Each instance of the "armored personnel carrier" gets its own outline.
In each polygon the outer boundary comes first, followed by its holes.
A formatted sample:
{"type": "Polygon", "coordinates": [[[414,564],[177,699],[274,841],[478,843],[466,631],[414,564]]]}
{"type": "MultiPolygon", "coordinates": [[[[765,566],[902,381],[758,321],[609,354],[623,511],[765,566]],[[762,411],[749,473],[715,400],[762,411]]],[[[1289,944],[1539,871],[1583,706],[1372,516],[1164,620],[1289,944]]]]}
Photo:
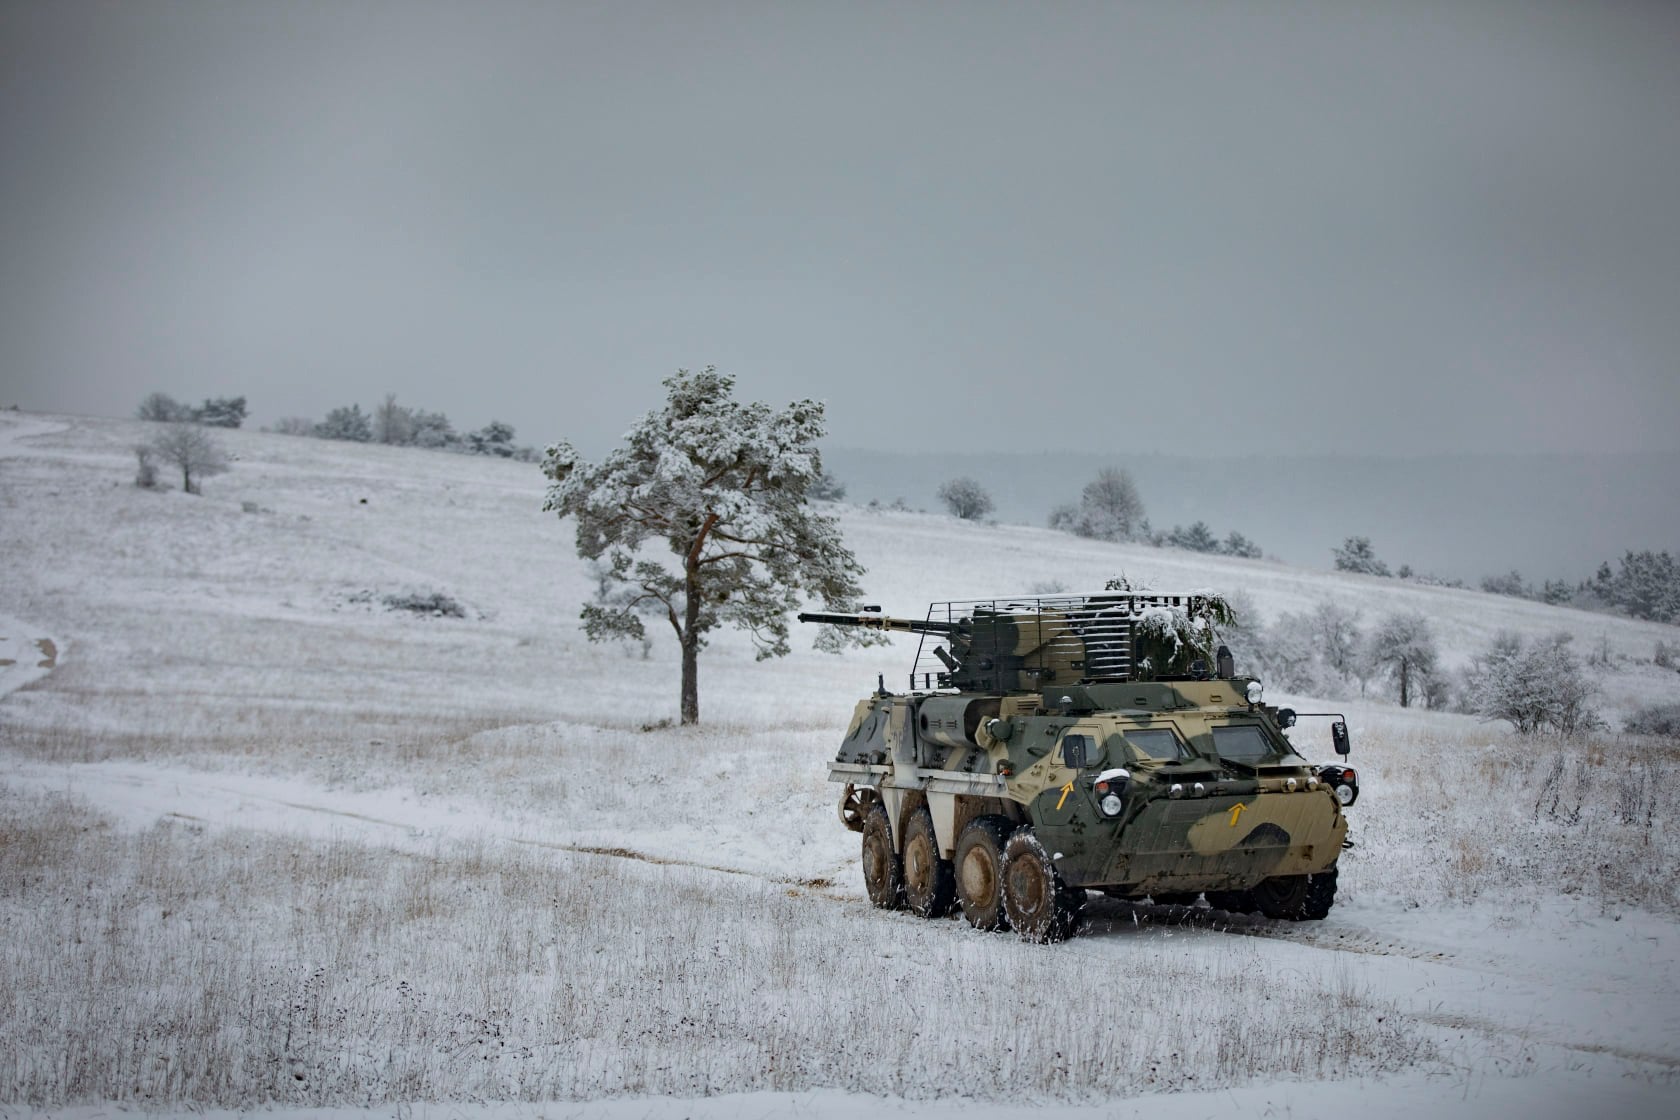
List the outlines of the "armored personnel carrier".
{"type": "MultiPolygon", "coordinates": [[[[1288,920],[1323,919],[1331,908],[1358,775],[1346,766],[1308,763],[1285,736],[1298,713],[1265,705],[1260,681],[1237,675],[1227,647],[1213,647],[1214,621],[1230,617],[1220,597],[1126,592],[935,603],[923,620],[889,617],[870,607],[857,614],[800,614],[800,621],[916,634],[921,637],[906,692],[878,689],[858,703],[828,776],[845,787],[839,810],[843,824],[862,834],[863,882],[873,905],[938,918],[957,906],[979,930],[1014,929],[1025,941],[1057,941],[1073,934],[1088,890],[1159,903],[1193,903],[1203,892],[1212,907],[1288,920]]],[[[1345,720],[1335,713],[1300,713],[1329,716],[1335,751],[1350,753],[1345,720]]]]}

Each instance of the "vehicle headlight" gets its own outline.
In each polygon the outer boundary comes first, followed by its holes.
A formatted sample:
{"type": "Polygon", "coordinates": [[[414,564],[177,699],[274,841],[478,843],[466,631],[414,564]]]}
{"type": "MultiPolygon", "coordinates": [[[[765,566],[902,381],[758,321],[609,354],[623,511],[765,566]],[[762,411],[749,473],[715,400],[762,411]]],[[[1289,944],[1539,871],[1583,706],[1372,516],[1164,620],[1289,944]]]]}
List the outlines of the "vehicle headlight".
{"type": "Polygon", "coordinates": [[[1258,705],[1261,700],[1263,692],[1263,686],[1257,679],[1249,682],[1246,688],[1246,696],[1247,702],[1251,705],[1258,705]]]}
{"type": "Polygon", "coordinates": [[[1124,807],[1124,803],[1121,797],[1114,793],[1109,793],[1100,799],[1099,806],[1102,812],[1107,816],[1113,817],[1120,815],[1124,807]]]}
{"type": "Polygon", "coordinates": [[[1168,793],[1169,797],[1175,799],[1182,798],[1185,792],[1183,784],[1178,783],[1173,783],[1169,788],[1168,793]]]}
{"type": "Polygon", "coordinates": [[[1357,788],[1350,784],[1339,784],[1334,787],[1334,792],[1337,799],[1344,806],[1351,805],[1357,796],[1357,788]]]}

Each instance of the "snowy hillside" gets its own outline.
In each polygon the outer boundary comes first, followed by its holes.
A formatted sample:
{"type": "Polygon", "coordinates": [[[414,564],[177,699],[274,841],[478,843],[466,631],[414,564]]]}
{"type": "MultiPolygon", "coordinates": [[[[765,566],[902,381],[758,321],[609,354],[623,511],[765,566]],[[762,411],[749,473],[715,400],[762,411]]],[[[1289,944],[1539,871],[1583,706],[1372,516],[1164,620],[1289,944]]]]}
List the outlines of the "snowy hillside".
{"type": "MultiPolygon", "coordinates": [[[[152,1110],[461,1103],[450,1115],[536,1115],[534,1102],[621,1099],[626,1115],[851,1114],[859,1107],[930,1109],[1032,1103],[1169,1117],[1219,1111],[1339,1116],[1354,1081],[1364,1113],[1571,1115],[1583,1106],[1669,1111],[1680,1094],[1679,746],[1605,732],[1578,743],[1527,739],[1466,715],[1398,708],[1380,695],[1346,701],[1363,788],[1336,909],[1327,921],[1293,926],[1192,908],[1095,901],[1085,935],[1048,948],[869,909],[824,769],[854,704],[876,681],[903,682],[913,643],[828,657],[797,639],[792,657],[757,663],[744,636],[722,632],[700,658],[701,726],[678,729],[675,644],[651,625],[652,647],[588,644],[576,618],[593,585],[565,524],[539,512],[544,482],[533,464],[243,432],[221,435],[236,461],[197,496],[132,486],[141,423],[0,412],[0,906],[9,941],[0,970],[0,1107],[136,1104],[152,1110]],[[403,603],[458,603],[463,617],[404,608],[403,603]]],[[[1610,727],[1644,704],[1680,701],[1680,675],[1652,664],[1656,643],[1680,644],[1680,629],[1460,590],[850,507],[838,510],[872,604],[916,615],[931,601],[1061,587],[1092,590],[1119,573],[1162,590],[1209,587],[1246,594],[1265,619],[1332,601],[1372,619],[1401,608],[1428,616],[1449,669],[1461,668],[1501,630],[1538,638],[1563,629],[1608,661],[1598,679],[1610,727]]]]}

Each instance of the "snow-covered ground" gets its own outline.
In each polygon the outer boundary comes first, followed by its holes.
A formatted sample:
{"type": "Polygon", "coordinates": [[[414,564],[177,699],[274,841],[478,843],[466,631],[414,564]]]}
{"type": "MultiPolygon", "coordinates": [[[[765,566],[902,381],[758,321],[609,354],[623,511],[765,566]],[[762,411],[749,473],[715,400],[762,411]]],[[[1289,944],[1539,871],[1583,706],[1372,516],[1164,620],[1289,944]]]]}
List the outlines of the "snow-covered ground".
{"type": "MultiPolygon", "coordinates": [[[[1190,908],[1096,902],[1081,938],[1047,948],[869,909],[823,767],[858,695],[905,672],[913,646],[755,662],[744,638],[721,633],[701,657],[702,726],[677,729],[674,649],[589,645],[575,620],[592,584],[566,526],[539,512],[543,481],[533,465],[232,431],[224,437],[237,462],[198,497],[131,486],[140,423],[0,412],[0,661],[0,916],[0,1106],[70,1115],[261,1107],[462,1117],[932,1114],[1205,1116],[1671,1114],[1680,1101],[1679,746],[1603,734],[1578,744],[1524,740],[1465,716],[1346,701],[1363,789],[1337,907],[1327,922],[1296,926],[1190,908]],[[437,591],[463,604],[464,620],[387,609],[385,596],[437,591]]],[[[873,603],[916,614],[931,600],[1023,591],[1047,581],[1089,589],[1120,573],[1159,587],[1242,590],[1267,618],[1329,599],[1372,618],[1402,606],[1429,616],[1448,666],[1462,665],[1500,629],[1537,637],[1564,628],[1612,661],[1601,683],[1611,725],[1642,704],[1680,699],[1680,677],[1650,662],[1677,629],[1469,592],[1078,539],[1033,529],[846,508],[841,517],[873,603]]]]}

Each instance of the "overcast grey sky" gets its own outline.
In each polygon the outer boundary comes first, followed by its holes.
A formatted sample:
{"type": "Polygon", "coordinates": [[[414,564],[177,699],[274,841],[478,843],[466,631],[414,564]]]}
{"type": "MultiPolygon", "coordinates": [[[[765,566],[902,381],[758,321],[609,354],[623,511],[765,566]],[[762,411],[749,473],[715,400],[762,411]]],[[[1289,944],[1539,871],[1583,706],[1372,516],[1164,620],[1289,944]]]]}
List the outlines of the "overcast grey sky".
{"type": "Polygon", "coordinates": [[[394,393],[473,428],[500,417],[537,444],[565,435],[595,454],[661,397],[657,381],[677,368],[717,364],[752,398],[828,400],[832,443],[861,447],[1385,452],[1680,449],[1680,4],[1664,3],[510,3],[0,3],[0,405],[125,416],[151,388],[186,398],[247,394],[257,423],[394,393]]]}

